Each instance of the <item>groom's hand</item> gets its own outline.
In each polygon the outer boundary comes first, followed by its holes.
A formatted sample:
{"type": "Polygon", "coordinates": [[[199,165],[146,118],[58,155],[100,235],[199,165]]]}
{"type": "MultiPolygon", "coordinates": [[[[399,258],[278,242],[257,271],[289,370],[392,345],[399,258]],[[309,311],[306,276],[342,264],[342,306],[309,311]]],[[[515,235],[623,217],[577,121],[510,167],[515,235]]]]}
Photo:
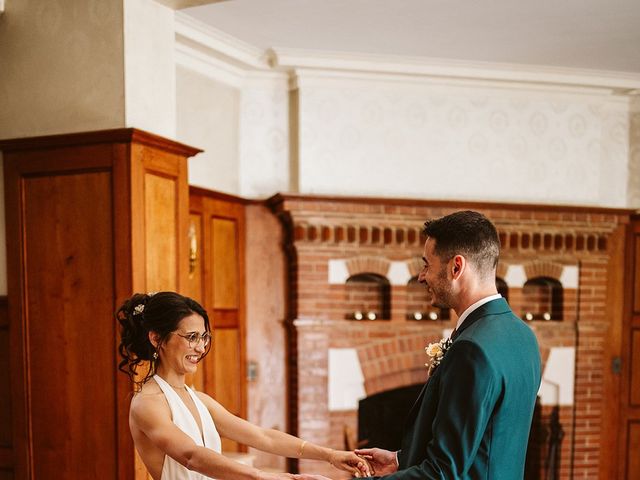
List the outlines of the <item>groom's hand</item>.
{"type": "Polygon", "coordinates": [[[329,459],[330,464],[337,468],[347,471],[354,477],[364,477],[371,476],[373,473],[368,461],[350,451],[344,451],[332,450],[329,459]]]}
{"type": "Polygon", "coordinates": [[[387,475],[395,472],[398,470],[398,466],[396,458],[396,452],[393,452],[377,448],[373,448],[369,449],[359,449],[355,450],[355,453],[369,462],[370,466],[373,468],[375,475],[381,476],[382,475],[387,475]]]}

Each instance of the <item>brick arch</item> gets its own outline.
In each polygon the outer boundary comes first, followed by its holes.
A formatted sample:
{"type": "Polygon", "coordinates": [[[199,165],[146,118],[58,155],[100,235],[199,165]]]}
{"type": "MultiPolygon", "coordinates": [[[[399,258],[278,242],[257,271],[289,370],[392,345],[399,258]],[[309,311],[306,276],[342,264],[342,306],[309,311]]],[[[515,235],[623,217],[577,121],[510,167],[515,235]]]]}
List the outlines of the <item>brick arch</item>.
{"type": "Polygon", "coordinates": [[[560,281],[564,266],[559,263],[547,261],[535,261],[524,265],[524,268],[527,279],[531,279],[537,277],[548,277],[560,281]]]}
{"type": "Polygon", "coordinates": [[[497,267],[496,276],[503,279],[504,280],[507,274],[508,269],[509,265],[503,262],[499,262],[497,267]]]}
{"type": "Polygon", "coordinates": [[[409,271],[411,278],[416,277],[418,276],[423,267],[423,263],[422,259],[418,258],[413,258],[411,259],[405,261],[405,262],[409,271]]]}
{"type": "Polygon", "coordinates": [[[419,383],[425,383],[427,376],[427,368],[425,364],[428,360],[424,348],[429,343],[437,341],[441,338],[434,336],[423,337],[425,336],[412,334],[383,340],[372,344],[364,345],[358,348],[358,353],[364,378],[365,391],[367,396],[386,391],[419,383]]]}
{"type": "Polygon", "coordinates": [[[383,257],[379,256],[357,256],[346,261],[346,266],[349,276],[365,273],[372,273],[387,278],[389,269],[391,264],[390,261],[383,257]]]}

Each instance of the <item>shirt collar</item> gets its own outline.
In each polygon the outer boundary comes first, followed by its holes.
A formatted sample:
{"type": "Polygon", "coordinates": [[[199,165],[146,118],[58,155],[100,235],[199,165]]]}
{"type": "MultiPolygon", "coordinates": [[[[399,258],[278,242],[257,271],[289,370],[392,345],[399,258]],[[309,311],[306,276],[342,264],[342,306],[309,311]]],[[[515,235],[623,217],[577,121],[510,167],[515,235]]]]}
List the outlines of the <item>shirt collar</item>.
{"type": "Polygon", "coordinates": [[[460,316],[458,320],[456,325],[456,329],[459,329],[462,324],[467,317],[474,311],[481,306],[493,300],[501,298],[501,294],[500,293],[485,297],[479,300],[468,307],[460,316]]]}

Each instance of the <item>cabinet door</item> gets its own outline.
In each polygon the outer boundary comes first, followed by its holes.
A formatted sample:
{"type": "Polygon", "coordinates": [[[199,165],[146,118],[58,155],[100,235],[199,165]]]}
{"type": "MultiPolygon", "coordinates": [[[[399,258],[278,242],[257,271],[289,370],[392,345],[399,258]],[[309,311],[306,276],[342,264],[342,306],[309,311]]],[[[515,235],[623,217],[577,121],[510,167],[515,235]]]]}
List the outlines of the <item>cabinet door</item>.
{"type": "Polygon", "coordinates": [[[117,439],[115,350],[113,344],[116,337],[115,323],[111,321],[114,299],[113,237],[114,235],[110,172],[78,171],[74,173],[44,175],[23,179],[21,195],[22,231],[24,258],[22,266],[25,304],[22,317],[27,379],[24,387],[28,404],[32,478],[117,478],[117,439]],[[92,458],[91,462],[80,460],[92,458]]]}
{"type": "MultiPolygon", "coordinates": [[[[211,395],[233,414],[245,418],[246,414],[245,401],[246,396],[244,330],[244,205],[239,201],[216,198],[214,193],[198,189],[196,194],[192,188],[191,197],[191,224],[190,235],[196,240],[190,249],[197,252],[194,270],[191,274],[189,282],[191,295],[195,298],[200,295],[202,303],[209,315],[213,332],[212,350],[202,363],[192,381],[194,385],[211,395]]],[[[223,439],[222,446],[224,452],[241,452],[247,449],[238,443],[223,439]]]]}

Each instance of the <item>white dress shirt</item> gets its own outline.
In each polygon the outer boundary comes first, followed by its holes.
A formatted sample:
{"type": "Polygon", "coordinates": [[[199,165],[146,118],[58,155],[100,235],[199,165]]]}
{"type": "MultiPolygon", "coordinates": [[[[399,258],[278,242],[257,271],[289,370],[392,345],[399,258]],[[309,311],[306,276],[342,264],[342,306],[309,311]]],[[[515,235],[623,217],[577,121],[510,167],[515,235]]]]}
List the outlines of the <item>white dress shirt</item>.
{"type": "Polygon", "coordinates": [[[491,301],[502,297],[500,293],[488,296],[481,299],[469,306],[460,316],[458,320],[455,329],[459,329],[462,324],[467,317],[474,311],[481,306],[491,301]]]}

